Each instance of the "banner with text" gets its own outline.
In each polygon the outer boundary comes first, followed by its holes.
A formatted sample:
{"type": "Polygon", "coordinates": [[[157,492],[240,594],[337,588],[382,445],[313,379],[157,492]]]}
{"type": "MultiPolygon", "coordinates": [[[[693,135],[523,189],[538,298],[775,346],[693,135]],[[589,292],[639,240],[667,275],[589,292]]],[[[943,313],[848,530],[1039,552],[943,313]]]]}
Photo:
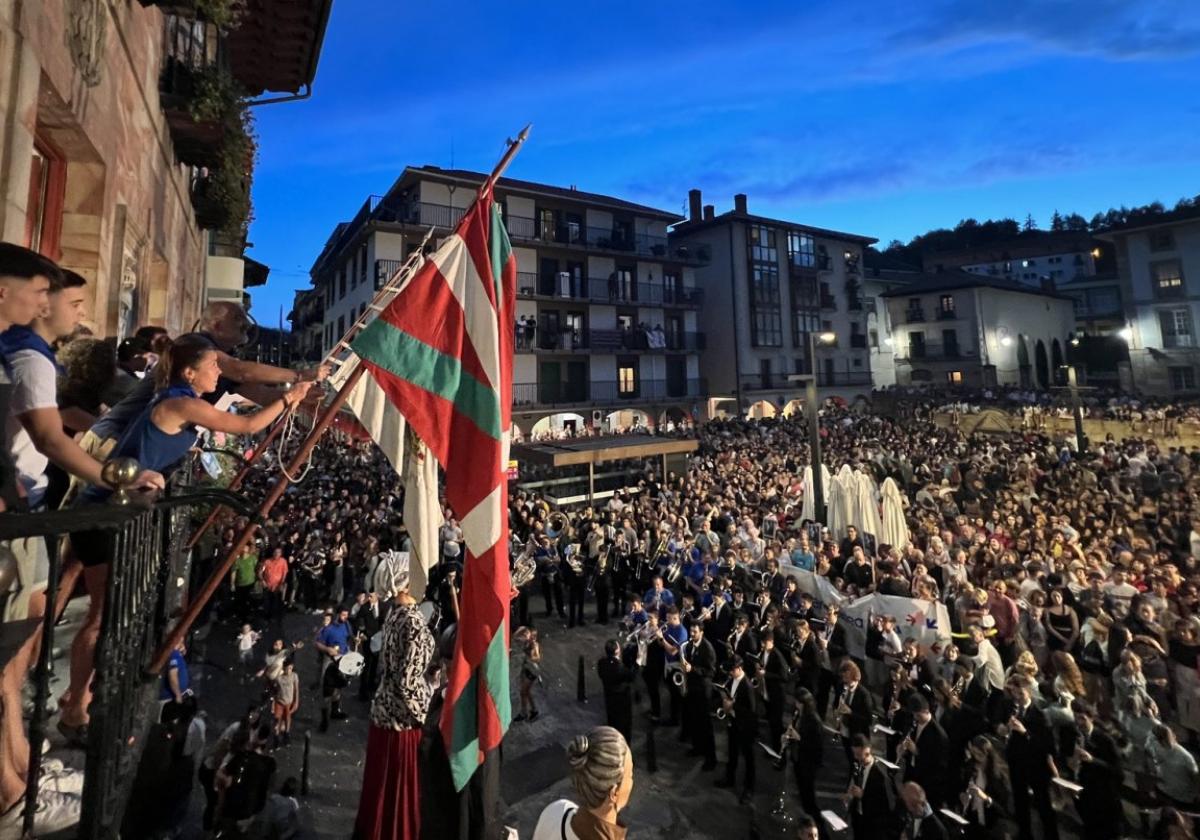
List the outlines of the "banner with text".
{"type": "Polygon", "coordinates": [[[867,631],[874,616],[892,615],[896,620],[896,629],[902,640],[914,637],[924,652],[936,643],[943,647],[951,641],[949,615],[945,605],[937,602],[894,596],[871,594],[842,605],[841,610],[841,621],[846,629],[846,645],[851,655],[860,658],[864,657],[867,631]]]}

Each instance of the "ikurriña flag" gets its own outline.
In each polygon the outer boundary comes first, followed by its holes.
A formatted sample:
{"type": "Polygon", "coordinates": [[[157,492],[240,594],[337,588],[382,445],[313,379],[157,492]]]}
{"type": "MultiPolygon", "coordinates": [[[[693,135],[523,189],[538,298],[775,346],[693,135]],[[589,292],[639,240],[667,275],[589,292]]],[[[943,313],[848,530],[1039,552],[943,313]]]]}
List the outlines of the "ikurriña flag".
{"type": "Polygon", "coordinates": [[[446,500],[460,522],[466,546],[456,646],[450,669],[441,725],[456,788],[461,791],[487,753],[498,746],[510,722],[508,630],[510,583],[508,558],[507,465],[511,419],[516,263],[500,214],[489,191],[469,208],[456,228],[370,325],[351,344],[377,383],[446,472],[446,500]]]}

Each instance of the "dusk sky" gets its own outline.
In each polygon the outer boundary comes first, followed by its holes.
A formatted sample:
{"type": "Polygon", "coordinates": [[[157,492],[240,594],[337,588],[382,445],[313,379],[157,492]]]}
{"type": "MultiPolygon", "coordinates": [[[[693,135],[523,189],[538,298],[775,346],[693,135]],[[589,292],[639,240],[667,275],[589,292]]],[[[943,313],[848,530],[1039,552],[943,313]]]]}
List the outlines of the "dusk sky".
{"type": "Polygon", "coordinates": [[[384,194],[407,163],[488,170],[504,150],[504,139],[532,121],[532,136],[509,171],[511,176],[609,194],[669,210],[681,210],[693,186],[722,213],[745,191],[751,211],[876,237],[884,243],[971,218],[1033,216],[1044,227],[1054,209],[1082,214],[1200,194],[1200,5],[1193,0],[928,0],[906,4],[844,0],[840,2],[538,3],[533,2],[424,4],[336,0],[311,100],[256,108],[260,140],[250,255],[272,267],[269,286],[252,290],[255,317],[275,327],[335,224],[351,217],[370,193],[384,194]]]}

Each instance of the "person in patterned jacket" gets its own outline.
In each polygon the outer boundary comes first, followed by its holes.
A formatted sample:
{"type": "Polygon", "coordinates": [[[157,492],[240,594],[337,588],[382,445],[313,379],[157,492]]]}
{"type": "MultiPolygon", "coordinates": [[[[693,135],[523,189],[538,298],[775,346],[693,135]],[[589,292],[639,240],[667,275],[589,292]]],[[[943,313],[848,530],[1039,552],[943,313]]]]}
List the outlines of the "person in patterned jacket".
{"type": "Polygon", "coordinates": [[[435,640],[411,594],[407,554],[394,568],[394,605],[383,626],[383,641],[379,664],[381,679],[370,709],[370,724],[362,790],[354,834],[356,840],[417,840],[420,834],[418,750],[433,691],[427,675],[435,650],[435,640]]]}

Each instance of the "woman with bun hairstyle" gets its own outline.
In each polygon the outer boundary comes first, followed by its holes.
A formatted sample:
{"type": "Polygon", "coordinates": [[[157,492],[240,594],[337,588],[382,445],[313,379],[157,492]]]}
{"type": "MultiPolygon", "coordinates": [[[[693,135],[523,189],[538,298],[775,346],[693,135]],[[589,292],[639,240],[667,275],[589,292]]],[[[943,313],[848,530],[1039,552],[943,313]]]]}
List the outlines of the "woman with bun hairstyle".
{"type": "Polygon", "coordinates": [[[633,761],[631,751],[623,736],[613,727],[597,726],[585,735],[577,736],[567,748],[571,780],[580,804],[562,798],[544,808],[533,833],[533,840],[624,840],[627,829],[618,822],[619,813],[629,802],[633,785],[633,761]]]}
{"type": "MultiPolygon", "coordinates": [[[[217,351],[210,341],[200,336],[183,336],[169,347],[155,369],[158,391],[140,416],[128,426],[109,457],[128,457],[137,460],[141,467],[167,474],[182,461],[197,439],[197,425],[218,432],[247,435],[262,431],[284,411],[304,399],[312,383],[303,381],[290,390],[281,392],[279,399],[252,414],[238,415],[221,411],[199,397],[216,389],[220,373],[217,351]]],[[[114,533],[102,531],[73,532],[68,544],[68,558],[77,557],[83,565],[85,583],[90,599],[88,614],[71,647],[70,686],[60,701],[62,712],[58,728],[72,745],[87,745],[87,710],[90,700],[95,646],[100,629],[114,533]]],[[[78,501],[83,504],[104,502],[114,491],[95,485],[83,489],[78,501]]]]}

